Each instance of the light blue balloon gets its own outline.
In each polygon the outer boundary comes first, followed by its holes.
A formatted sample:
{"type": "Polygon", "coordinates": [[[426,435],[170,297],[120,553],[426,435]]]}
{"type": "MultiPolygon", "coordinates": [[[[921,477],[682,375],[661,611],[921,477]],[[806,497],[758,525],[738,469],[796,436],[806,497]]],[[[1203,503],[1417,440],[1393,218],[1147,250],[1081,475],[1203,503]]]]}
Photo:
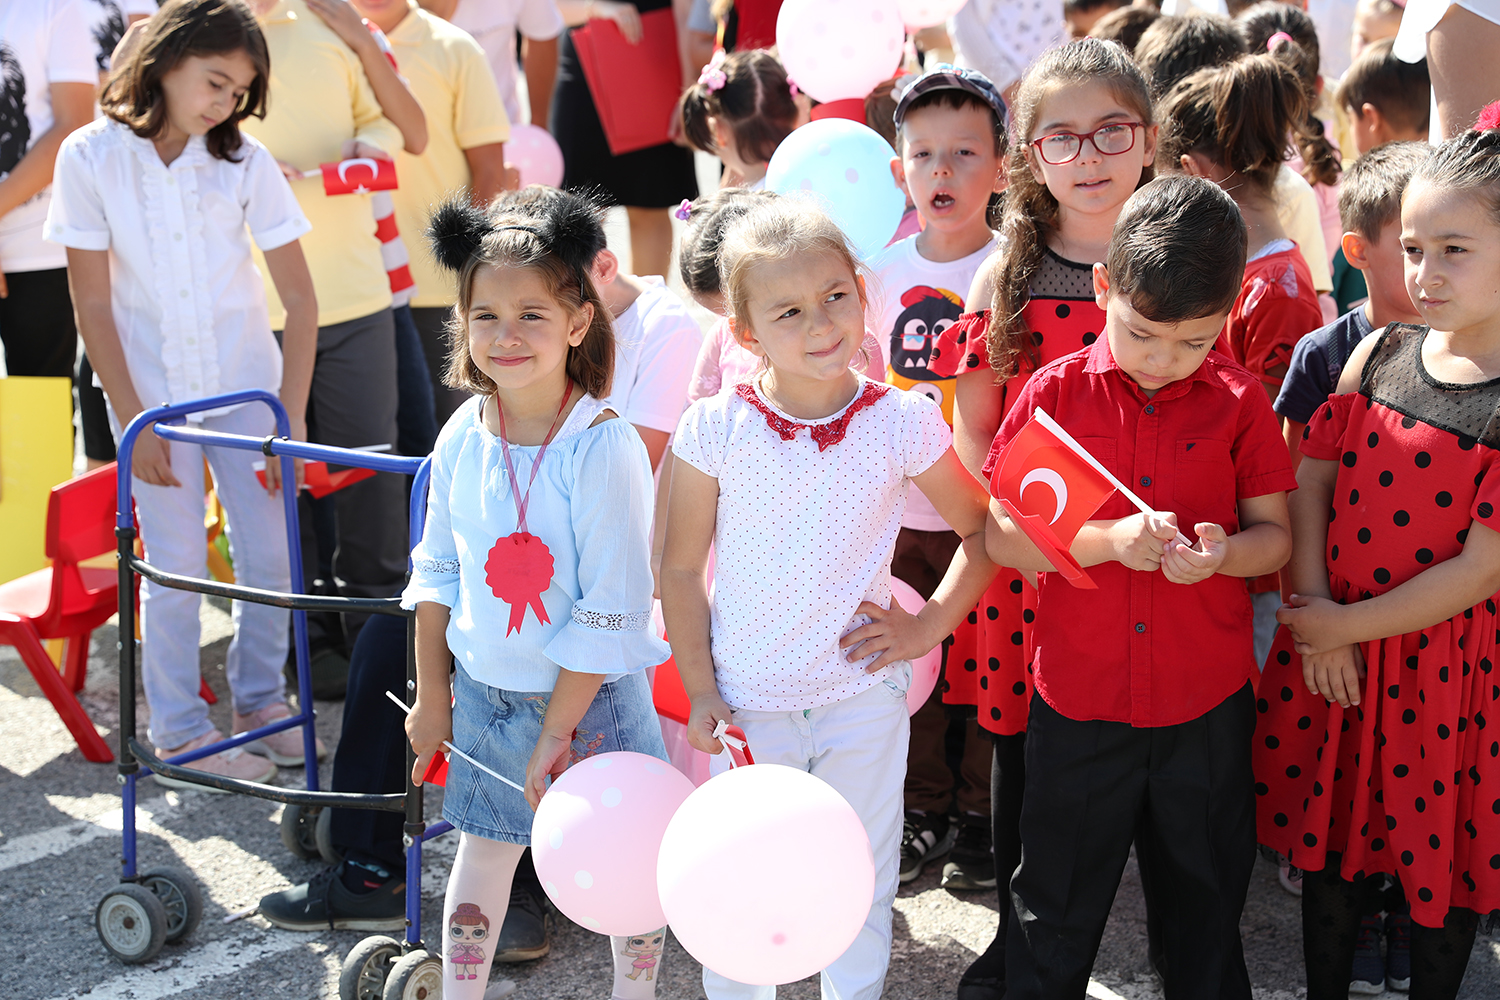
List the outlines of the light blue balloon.
{"type": "Polygon", "coordinates": [[[862,258],[868,259],[887,245],[898,227],[905,209],[906,197],[895,182],[889,165],[895,151],[879,134],[862,124],[845,119],[832,118],[813,121],[793,131],[776,149],[766,173],[766,187],[784,196],[810,198],[838,224],[862,258]]]}

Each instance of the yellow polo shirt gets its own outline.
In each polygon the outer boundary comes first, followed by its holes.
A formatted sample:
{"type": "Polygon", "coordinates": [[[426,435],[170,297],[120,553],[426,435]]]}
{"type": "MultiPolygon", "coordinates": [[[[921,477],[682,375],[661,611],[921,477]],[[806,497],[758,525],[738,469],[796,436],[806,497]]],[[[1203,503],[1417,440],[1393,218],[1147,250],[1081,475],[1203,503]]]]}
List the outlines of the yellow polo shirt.
{"type": "Polygon", "coordinates": [[[421,157],[402,152],[396,154],[398,188],[392,192],[398,228],[409,251],[411,272],[418,288],[412,307],[447,307],[457,302],[455,277],[437,265],[428,248],[425,233],[432,210],[449,194],[469,187],[472,175],[464,150],[507,141],[511,130],[500,93],[484,51],[468,33],[412,4],[410,12],[388,35],[399,69],[425,113],[429,140],[421,157]]]}
{"type": "MultiPolygon", "coordinates": [[[[339,160],[343,141],[352,138],[392,153],[404,142],[396,126],[384,118],[356,54],[300,0],[280,0],[260,21],[270,54],[271,72],[267,118],[246,118],[242,130],[261,141],[278,160],[304,171],[339,160]]],[[[365,317],[391,306],[389,284],[377,239],[369,195],[325,196],[320,178],[292,182],[292,189],[313,229],[300,240],[317,293],[320,327],[365,317]]],[[[258,250],[255,255],[266,281],[271,324],[275,330],[284,327],[285,311],[258,250]]]]}

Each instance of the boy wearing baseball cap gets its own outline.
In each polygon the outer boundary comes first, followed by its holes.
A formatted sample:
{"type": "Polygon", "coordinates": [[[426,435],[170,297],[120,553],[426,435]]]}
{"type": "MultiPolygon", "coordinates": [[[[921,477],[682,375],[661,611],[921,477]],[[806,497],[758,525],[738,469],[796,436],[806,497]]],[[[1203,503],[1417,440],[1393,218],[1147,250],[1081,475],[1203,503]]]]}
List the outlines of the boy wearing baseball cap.
{"type": "MultiPolygon", "coordinates": [[[[898,154],[891,162],[894,178],[911,200],[921,220],[921,231],[886,248],[869,262],[875,277],[867,319],[882,347],[889,383],[933,397],[951,425],[955,380],[928,370],[936,337],[959,317],[975,273],[997,244],[989,219],[990,199],[1004,187],[1007,111],[997,88],[980,73],[943,64],[921,75],[900,92],[894,116],[898,154]]],[[[938,690],[912,719],[900,880],[914,880],[927,864],[947,855],[942,884],[949,889],[974,890],[994,888],[996,881],[990,838],[990,745],[968,721],[957,799],[960,822],[954,825],[947,815],[955,797],[954,780],[943,753],[948,722],[938,690]]],[[[913,493],[908,499],[891,571],[926,599],[931,596],[961,540],[925,498],[913,493]]]]}

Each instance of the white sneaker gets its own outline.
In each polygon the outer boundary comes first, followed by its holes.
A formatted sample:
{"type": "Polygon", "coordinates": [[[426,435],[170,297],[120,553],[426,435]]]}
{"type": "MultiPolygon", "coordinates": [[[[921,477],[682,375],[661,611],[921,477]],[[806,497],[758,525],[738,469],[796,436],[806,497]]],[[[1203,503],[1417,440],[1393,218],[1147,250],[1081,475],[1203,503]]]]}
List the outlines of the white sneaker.
{"type": "MultiPolygon", "coordinates": [[[[301,727],[294,727],[244,744],[246,749],[263,755],[276,765],[287,767],[303,766],[305,762],[303,737],[301,727]]],[[[289,717],[292,713],[285,702],[273,704],[248,715],[233,714],[233,727],[235,734],[247,732],[289,717]]],[[[317,758],[321,759],[326,756],[326,747],[318,738],[315,742],[317,758]]]]}
{"type": "MultiPolygon", "coordinates": [[[[269,782],[277,773],[276,765],[264,757],[248,752],[242,747],[234,747],[183,765],[215,775],[262,783],[269,782]]],[[[165,759],[201,748],[224,738],[220,731],[214,729],[178,747],[170,749],[156,748],[159,756],[165,759]]],[[[196,790],[219,794],[230,794],[225,790],[154,773],[156,783],[169,787],[196,790]]]]}

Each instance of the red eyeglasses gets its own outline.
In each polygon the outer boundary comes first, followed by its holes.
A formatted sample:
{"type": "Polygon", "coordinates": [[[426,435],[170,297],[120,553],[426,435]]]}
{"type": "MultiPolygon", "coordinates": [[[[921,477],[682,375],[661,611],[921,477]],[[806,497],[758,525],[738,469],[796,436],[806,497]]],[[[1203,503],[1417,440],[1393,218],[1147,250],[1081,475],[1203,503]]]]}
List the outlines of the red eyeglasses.
{"type": "Polygon", "coordinates": [[[1135,130],[1144,126],[1143,122],[1114,122],[1102,126],[1088,133],[1077,133],[1061,131],[1044,135],[1030,143],[1044,162],[1050,165],[1061,165],[1071,162],[1080,155],[1085,140],[1091,142],[1097,151],[1104,155],[1120,155],[1133,148],[1135,141],[1135,130]]]}

